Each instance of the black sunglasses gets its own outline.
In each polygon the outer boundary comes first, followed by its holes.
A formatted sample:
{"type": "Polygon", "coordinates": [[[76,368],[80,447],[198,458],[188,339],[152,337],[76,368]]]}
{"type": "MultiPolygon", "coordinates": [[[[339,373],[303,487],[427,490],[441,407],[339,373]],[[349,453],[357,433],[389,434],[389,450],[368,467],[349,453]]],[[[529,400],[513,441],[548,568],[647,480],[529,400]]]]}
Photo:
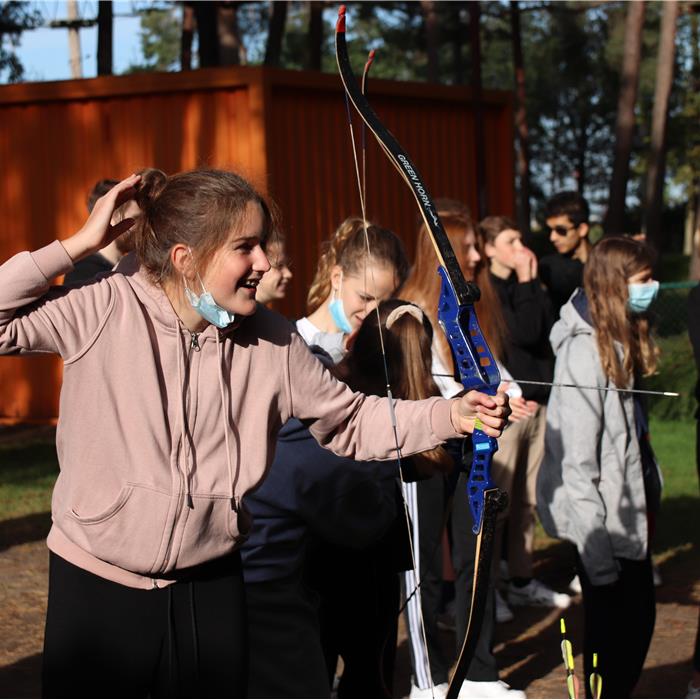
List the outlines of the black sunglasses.
{"type": "Polygon", "coordinates": [[[549,233],[553,232],[560,236],[565,236],[571,231],[579,227],[575,225],[568,228],[561,225],[552,227],[548,227],[548,231],[549,233]]]}

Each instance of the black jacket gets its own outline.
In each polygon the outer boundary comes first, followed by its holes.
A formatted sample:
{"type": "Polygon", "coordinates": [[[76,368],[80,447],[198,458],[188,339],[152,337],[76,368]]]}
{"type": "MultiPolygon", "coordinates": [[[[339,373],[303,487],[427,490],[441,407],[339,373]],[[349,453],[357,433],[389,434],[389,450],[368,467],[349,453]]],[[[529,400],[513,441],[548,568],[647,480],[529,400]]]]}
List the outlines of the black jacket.
{"type": "Polygon", "coordinates": [[[543,257],[539,262],[539,276],[547,291],[551,300],[551,307],[555,321],[558,317],[561,307],[568,301],[575,289],[583,285],[583,273],[584,265],[579,260],[556,253],[543,257]]]}
{"type": "MultiPolygon", "coordinates": [[[[518,282],[514,272],[506,281],[491,274],[491,280],[499,296],[502,311],[508,332],[503,363],[514,378],[518,379],[547,382],[552,382],[554,361],[549,339],[549,335],[553,322],[549,300],[538,279],[523,283],[518,282]]],[[[549,395],[550,387],[521,384],[524,398],[546,404],[549,395]]]]}

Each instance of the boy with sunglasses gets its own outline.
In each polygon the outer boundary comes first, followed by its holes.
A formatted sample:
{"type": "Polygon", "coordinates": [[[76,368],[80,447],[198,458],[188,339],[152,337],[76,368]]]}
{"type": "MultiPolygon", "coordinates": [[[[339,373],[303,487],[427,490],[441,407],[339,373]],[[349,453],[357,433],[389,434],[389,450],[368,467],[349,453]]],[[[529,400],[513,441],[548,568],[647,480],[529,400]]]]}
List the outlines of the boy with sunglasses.
{"type": "Polygon", "coordinates": [[[546,202],[544,214],[549,237],[557,252],[543,257],[539,265],[540,278],[549,291],[554,313],[558,315],[559,310],[568,300],[575,289],[582,285],[583,267],[587,260],[591,247],[588,237],[589,231],[589,207],[585,198],[575,191],[563,191],[556,194],[546,202]]]}

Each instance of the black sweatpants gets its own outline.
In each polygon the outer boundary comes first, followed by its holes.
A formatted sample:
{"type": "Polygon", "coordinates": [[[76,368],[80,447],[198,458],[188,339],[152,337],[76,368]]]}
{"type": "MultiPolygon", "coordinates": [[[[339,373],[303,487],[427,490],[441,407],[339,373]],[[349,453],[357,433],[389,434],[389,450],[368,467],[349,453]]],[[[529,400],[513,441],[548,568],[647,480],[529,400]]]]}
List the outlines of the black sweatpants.
{"type": "Polygon", "coordinates": [[[150,590],[133,589],[101,578],[75,566],[51,552],[50,558],[49,593],[43,659],[43,696],[52,697],[245,697],[247,672],[246,610],[240,559],[238,554],[211,562],[183,573],[178,582],[166,587],[150,590]]]}
{"type": "Polygon", "coordinates": [[[611,585],[593,586],[588,578],[577,551],[576,566],[582,587],[584,610],[584,667],[587,697],[591,697],[588,680],[592,669],[592,655],[597,652],[599,672],[603,679],[602,696],[610,698],[629,698],[641,674],[652,636],[655,622],[655,595],[650,558],[640,561],[617,558],[621,568],[619,580],[611,585]]]}
{"type": "Polygon", "coordinates": [[[331,693],[321,641],[318,613],[318,595],[303,582],[302,576],[298,573],[281,579],[246,583],[246,594],[248,609],[250,653],[249,698],[329,698],[331,693]]]}
{"type": "MultiPolygon", "coordinates": [[[[476,563],[476,543],[477,537],[472,530],[473,524],[467,494],[468,475],[461,473],[454,496],[454,504],[452,512],[453,564],[456,576],[455,585],[456,637],[458,655],[464,642],[468,617],[470,612],[474,570],[476,563]]],[[[493,652],[495,625],[495,597],[494,578],[490,575],[484,617],[473,658],[466,675],[467,680],[479,682],[497,681],[499,677],[498,667],[493,652]]]]}

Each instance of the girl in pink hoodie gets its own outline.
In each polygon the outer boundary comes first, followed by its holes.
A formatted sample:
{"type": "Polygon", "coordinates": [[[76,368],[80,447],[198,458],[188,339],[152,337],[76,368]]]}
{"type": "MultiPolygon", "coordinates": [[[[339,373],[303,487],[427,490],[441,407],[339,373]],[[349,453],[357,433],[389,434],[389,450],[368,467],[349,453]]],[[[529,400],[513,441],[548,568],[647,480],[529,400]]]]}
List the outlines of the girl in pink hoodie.
{"type": "MultiPolygon", "coordinates": [[[[305,421],[320,445],[357,460],[394,458],[396,448],[386,399],[354,393],[314,359],[289,322],[254,302],[256,287],[269,265],[264,248],[273,219],[265,200],[241,177],[225,171],[199,170],[168,177],[157,171],[128,177],[98,201],[86,224],[67,240],[16,255],[0,267],[0,354],[57,353],[65,364],[56,442],[61,470],[53,493],[49,593],[43,671],[45,696],[245,696],[245,609],[238,547],[250,527],[250,518],[240,504],[241,497],[265,477],[280,426],[293,416],[305,421]],[[135,233],[137,258],[79,288],[51,287],[50,280],[71,270],[75,262],[104,247],[135,224],[128,219],[111,226],[113,209],[134,197],[142,210],[135,233]]],[[[399,448],[407,455],[435,448],[448,438],[472,432],[477,416],[491,435],[498,436],[508,412],[506,397],[472,392],[456,400],[396,401],[399,448]]]]}

